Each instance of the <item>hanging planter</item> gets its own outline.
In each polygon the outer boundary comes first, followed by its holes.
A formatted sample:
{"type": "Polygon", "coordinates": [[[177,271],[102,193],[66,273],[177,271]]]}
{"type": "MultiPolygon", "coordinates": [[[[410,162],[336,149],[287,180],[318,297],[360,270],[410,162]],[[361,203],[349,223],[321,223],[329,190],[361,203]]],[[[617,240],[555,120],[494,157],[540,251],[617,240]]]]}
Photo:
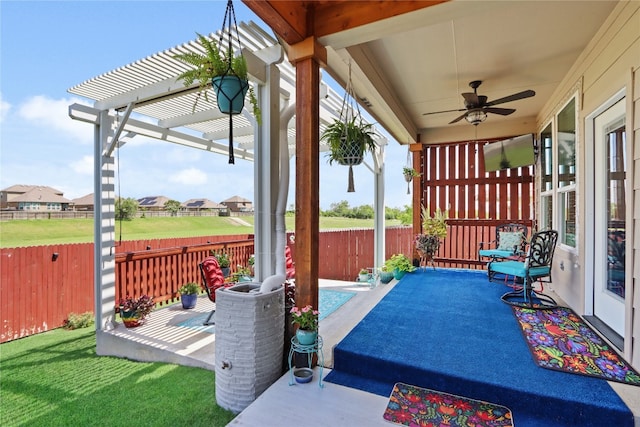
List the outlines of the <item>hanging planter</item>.
{"type": "Polygon", "coordinates": [[[408,167],[403,167],[403,173],[405,180],[407,183],[407,194],[410,194],[410,184],[415,176],[416,177],[420,176],[420,175],[416,170],[411,167],[406,166],[408,167]]]}
{"type": "Polygon", "coordinates": [[[234,164],[233,143],[233,115],[241,114],[247,92],[253,108],[253,114],[258,124],[261,124],[261,114],[253,88],[249,85],[248,78],[247,63],[242,53],[242,48],[236,23],[232,0],[228,0],[222,28],[220,38],[217,44],[210,38],[197,33],[198,40],[204,49],[206,54],[191,52],[175,55],[174,58],[193,67],[185,71],[178,76],[177,80],[182,80],[185,86],[189,87],[195,82],[199,82],[199,91],[193,106],[194,112],[203,93],[207,103],[209,99],[207,92],[209,88],[213,87],[218,107],[221,112],[229,115],[229,163],[234,164]],[[239,54],[235,53],[233,43],[234,31],[239,54]]]}
{"type": "Polygon", "coordinates": [[[233,75],[229,75],[225,76],[213,77],[212,84],[215,92],[219,110],[224,114],[240,114],[244,106],[244,100],[249,88],[248,81],[233,75]]]}
{"type": "Polygon", "coordinates": [[[336,162],[341,165],[345,166],[349,166],[349,175],[348,192],[355,192],[352,167],[362,163],[365,152],[370,151],[375,151],[376,145],[373,137],[375,133],[373,129],[373,124],[369,124],[364,121],[361,115],[358,105],[355,100],[355,96],[351,80],[351,69],[349,65],[349,80],[339,117],[333,123],[326,127],[321,136],[321,140],[327,143],[330,150],[328,154],[329,164],[336,162]]]}

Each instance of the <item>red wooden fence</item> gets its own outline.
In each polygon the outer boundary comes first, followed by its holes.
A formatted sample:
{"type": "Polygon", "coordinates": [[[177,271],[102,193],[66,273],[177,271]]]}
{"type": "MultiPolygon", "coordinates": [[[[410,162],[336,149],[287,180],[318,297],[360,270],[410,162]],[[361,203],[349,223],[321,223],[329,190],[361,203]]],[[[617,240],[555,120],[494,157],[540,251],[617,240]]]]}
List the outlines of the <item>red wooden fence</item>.
{"type": "MultiPolygon", "coordinates": [[[[0,249],[0,312],[2,316],[0,343],[60,327],[71,312],[81,313],[94,310],[94,288],[93,243],[0,249]]],[[[234,236],[212,236],[178,239],[164,239],[116,243],[116,299],[128,295],[138,296],[144,293],[152,295],[157,302],[166,303],[175,301],[177,289],[188,281],[201,282],[197,264],[212,250],[224,249],[230,256],[233,269],[238,264],[246,266],[248,258],[253,252],[253,238],[249,235],[234,236]]],[[[354,280],[360,268],[373,267],[374,249],[372,229],[321,231],[319,238],[320,257],[319,276],[326,279],[354,280]]],[[[496,221],[460,220],[449,220],[449,232],[435,259],[437,267],[481,268],[482,264],[477,259],[477,243],[494,239],[496,221]]],[[[386,228],[386,255],[401,253],[410,256],[413,250],[413,236],[411,227],[386,228]]],[[[291,244],[292,254],[295,262],[295,244],[291,244]]]]}

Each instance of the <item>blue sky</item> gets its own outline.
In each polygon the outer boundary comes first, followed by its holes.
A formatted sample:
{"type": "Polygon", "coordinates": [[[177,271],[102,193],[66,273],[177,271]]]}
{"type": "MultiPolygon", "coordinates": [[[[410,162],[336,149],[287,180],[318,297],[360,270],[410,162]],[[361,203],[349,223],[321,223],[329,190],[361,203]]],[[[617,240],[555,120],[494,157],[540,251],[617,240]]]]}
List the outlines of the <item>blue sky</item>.
{"type": "MultiPolygon", "coordinates": [[[[67,93],[67,89],[86,80],[155,53],[194,39],[196,32],[205,33],[216,32],[221,26],[227,1],[10,1],[0,0],[0,190],[15,184],[46,185],[61,190],[66,198],[73,199],[93,192],[93,126],[68,118],[68,106],[75,102],[90,102],[67,93]]],[[[237,195],[253,200],[253,163],[237,159],[235,165],[228,165],[227,157],[163,142],[137,137],[125,145],[119,152],[119,193],[126,198],[163,195],[181,202],[191,198],[206,198],[218,202],[237,195]]],[[[347,200],[352,207],[373,203],[373,175],[364,165],[354,168],[356,193],[346,193],[348,168],[340,166],[329,166],[321,153],[320,166],[320,203],[322,209],[328,209],[332,203],[347,200]]],[[[401,171],[407,160],[407,150],[391,139],[388,147],[385,184],[386,205],[400,208],[411,203],[401,171]]],[[[252,20],[267,28],[241,1],[233,1],[238,22],[252,20]]],[[[290,187],[288,207],[294,202],[294,186],[290,187]]]]}

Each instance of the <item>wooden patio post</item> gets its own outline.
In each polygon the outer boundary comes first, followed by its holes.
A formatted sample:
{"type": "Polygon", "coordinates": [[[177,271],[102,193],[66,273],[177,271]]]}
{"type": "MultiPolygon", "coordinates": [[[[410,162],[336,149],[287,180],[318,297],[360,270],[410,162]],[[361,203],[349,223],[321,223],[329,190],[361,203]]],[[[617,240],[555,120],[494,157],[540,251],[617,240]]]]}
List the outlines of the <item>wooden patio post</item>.
{"type": "Polygon", "coordinates": [[[318,309],[318,282],[319,260],[318,252],[319,229],[319,97],[320,67],[326,64],[326,49],[318,43],[315,37],[310,37],[290,47],[288,54],[290,60],[296,67],[296,223],[295,227],[296,249],[296,306],[301,307],[308,305],[318,309]]]}
{"type": "MultiPolygon", "coordinates": [[[[422,233],[422,226],[421,209],[424,198],[423,193],[424,185],[424,181],[426,178],[425,167],[423,167],[423,147],[420,141],[420,135],[418,134],[417,139],[417,143],[409,145],[409,149],[412,154],[412,167],[421,175],[413,180],[413,191],[412,195],[413,215],[412,227],[414,236],[418,234],[422,233]]],[[[414,245],[413,247],[412,258],[415,264],[417,259],[419,263],[420,257],[414,245]]]]}

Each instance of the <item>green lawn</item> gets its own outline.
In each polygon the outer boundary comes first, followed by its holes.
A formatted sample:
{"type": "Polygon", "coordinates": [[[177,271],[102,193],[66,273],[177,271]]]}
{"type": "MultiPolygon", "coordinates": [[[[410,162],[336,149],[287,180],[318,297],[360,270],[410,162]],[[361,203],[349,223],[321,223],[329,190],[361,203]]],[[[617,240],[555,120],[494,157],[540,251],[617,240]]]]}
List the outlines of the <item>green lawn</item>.
{"type": "Polygon", "coordinates": [[[132,425],[153,426],[224,426],[234,418],[234,414],[219,407],[215,402],[215,373],[207,370],[162,363],[141,363],[113,357],[95,356],[95,331],[93,327],[72,331],[59,329],[13,341],[0,345],[0,370],[2,374],[0,381],[0,426],[128,426],[132,425]]]}
{"type": "MultiPolygon", "coordinates": [[[[249,234],[254,233],[254,220],[253,216],[238,218],[252,226],[240,225],[234,218],[226,217],[181,217],[137,218],[130,221],[116,222],[116,239],[133,240],[214,235],[249,234]]],[[[44,219],[42,220],[18,220],[4,221],[0,223],[0,247],[14,247],[74,243],[82,243],[93,242],[93,219],[44,219]]],[[[373,228],[373,219],[363,220],[335,217],[320,217],[320,229],[361,228],[373,228]]],[[[295,229],[295,218],[288,215],[285,219],[287,230],[291,231],[295,229]]],[[[400,225],[399,221],[389,221],[387,225],[400,225]]]]}

